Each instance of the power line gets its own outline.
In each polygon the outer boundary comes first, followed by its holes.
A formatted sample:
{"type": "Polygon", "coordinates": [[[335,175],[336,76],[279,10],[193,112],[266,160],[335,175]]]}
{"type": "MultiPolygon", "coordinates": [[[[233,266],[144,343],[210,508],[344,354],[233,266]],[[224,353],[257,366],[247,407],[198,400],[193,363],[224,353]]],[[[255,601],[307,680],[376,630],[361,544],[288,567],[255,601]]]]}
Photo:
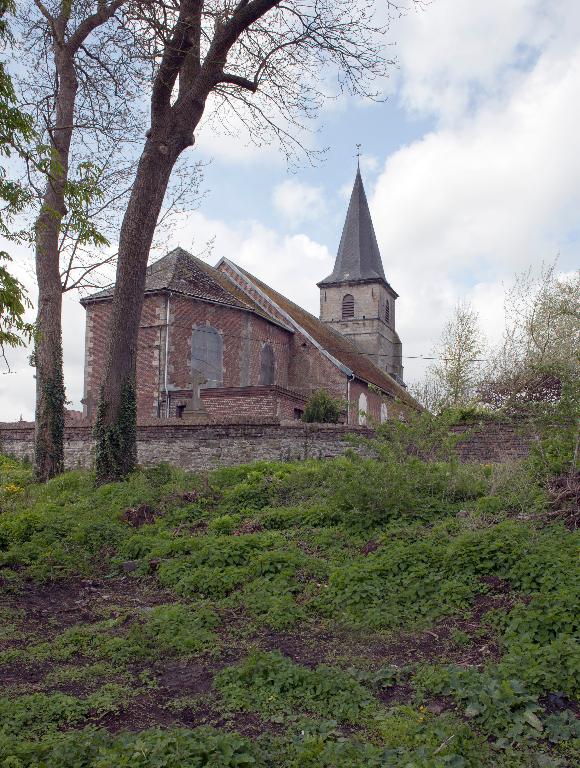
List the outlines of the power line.
{"type": "MultiPolygon", "coordinates": [[[[172,322],[169,328],[179,328],[214,335],[217,330],[221,337],[240,339],[250,343],[261,344],[266,343],[283,348],[287,348],[287,343],[269,338],[259,338],[223,331],[213,327],[198,327],[187,324],[180,324],[172,322]]],[[[344,349],[344,347],[332,346],[326,346],[321,344],[324,350],[338,357],[340,354],[357,355],[364,357],[376,357],[396,359],[420,359],[430,361],[434,360],[449,361],[453,358],[446,358],[421,354],[415,355],[389,355],[385,353],[374,353],[353,349],[344,349]]],[[[157,325],[140,326],[140,329],[159,329],[166,328],[168,324],[155,324],[157,325]]],[[[491,362],[486,358],[469,358],[465,362],[491,362]]],[[[344,341],[349,341],[346,337],[344,341]]]]}

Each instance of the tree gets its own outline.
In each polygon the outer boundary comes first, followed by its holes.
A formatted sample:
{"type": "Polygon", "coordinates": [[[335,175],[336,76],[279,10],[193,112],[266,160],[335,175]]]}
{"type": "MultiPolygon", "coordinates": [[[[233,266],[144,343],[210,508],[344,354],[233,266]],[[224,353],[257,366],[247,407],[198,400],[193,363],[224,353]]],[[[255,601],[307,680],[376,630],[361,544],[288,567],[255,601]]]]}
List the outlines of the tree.
{"type": "MultiPolygon", "coordinates": [[[[35,141],[17,145],[24,162],[27,185],[38,213],[33,229],[36,254],[36,270],[39,284],[38,333],[34,359],[37,365],[36,472],[39,480],[46,479],[62,469],[62,431],[64,415],[64,384],[62,372],[59,284],[61,293],[111,284],[108,268],[117,258],[108,241],[116,239],[136,168],[135,147],[143,132],[141,94],[146,85],[147,64],[135,50],[136,29],[127,24],[123,12],[129,0],[49,0],[20,2],[17,15],[16,79],[23,109],[30,115],[35,129],[35,141]]],[[[157,237],[169,229],[173,213],[182,208],[189,208],[198,195],[200,172],[179,167],[157,237]]]]}
{"type": "Polygon", "coordinates": [[[564,387],[568,398],[578,379],[578,351],[580,347],[580,275],[576,272],[569,275],[559,275],[555,263],[544,267],[536,277],[531,269],[516,276],[513,286],[506,292],[504,304],[505,326],[502,343],[492,356],[479,390],[479,397],[487,406],[513,412],[527,410],[533,404],[549,406],[560,401],[564,387]]]}
{"type": "Polygon", "coordinates": [[[429,411],[437,412],[449,407],[466,406],[474,400],[480,375],[483,350],[485,346],[479,326],[478,315],[468,301],[459,301],[456,306],[452,316],[445,324],[436,351],[438,362],[428,368],[426,380],[416,387],[414,392],[429,411]]]}
{"type": "Polygon", "coordinates": [[[149,46],[143,50],[152,62],[151,121],[120,233],[116,282],[111,310],[110,339],[97,423],[97,478],[102,482],[123,477],[133,469],[136,461],[136,417],[135,394],[136,351],[148,256],[158,216],[175,162],[194,141],[194,133],[207,108],[215,116],[236,114],[250,126],[256,142],[265,141],[274,133],[286,150],[291,152],[298,116],[312,116],[324,96],[323,74],[331,66],[340,71],[340,87],[359,95],[370,95],[369,83],[376,77],[384,75],[387,63],[381,53],[380,35],[384,30],[373,22],[374,0],[296,0],[287,4],[277,0],[171,0],[162,4],[134,3],[132,25],[151,30],[149,46]]]}
{"type": "MultiPolygon", "coordinates": [[[[21,154],[33,169],[41,172],[45,183],[40,202],[40,209],[34,225],[35,255],[38,296],[34,359],[36,370],[35,471],[38,480],[46,480],[63,470],[64,454],[63,440],[65,395],[62,361],[62,290],[60,265],[62,246],[63,223],[68,215],[68,227],[76,234],[78,242],[104,246],[106,240],[87,215],[87,202],[99,195],[98,184],[100,170],[90,162],[77,162],[78,178],[71,175],[71,150],[75,130],[79,124],[79,113],[93,115],[107,98],[107,88],[101,87],[103,99],[96,98],[95,71],[111,77],[110,62],[105,55],[111,41],[105,35],[90,43],[91,36],[110,21],[126,0],[56,0],[49,2],[34,0],[33,6],[38,10],[38,19],[23,11],[27,28],[25,38],[29,40],[38,32],[40,41],[41,61],[49,61],[48,75],[41,79],[42,66],[34,71],[34,78],[44,86],[41,115],[47,144],[31,149],[20,148],[21,154]],[[79,91],[89,99],[89,106],[79,109],[77,102],[79,91]]],[[[112,116],[110,108],[98,117],[112,116]]],[[[94,127],[105,132],[103,125],[94,127]]]]}
{"type": "MultiPolygon", "coordinates": [[[[23,285],[8,271],[7,264],[12,259],[6,251],[0,251],[0,353],[7,364],[5,347],[23,346],[32,336],[33,326],[24,320],[24,313],[30,303],[23,285]]],[[[5,68],[4,62],[0,61],[0,157],[10,157],[12,147],[17,141],[28,140],[32,135],[32,127],[30,119],[18,109],[12,81],[5,68]]],[[[7,240],[18,240],[19,234],[13,231],[11,226],[14,216],[21,212],[29,200],[28,192],[15,180],[8,178],[6,168],[0,167],[0,199],[2,206],[0,213],[0,234],[7,240]]],[[[0,42],[4,44],[12,38],[5,16],[15,10],[11,0],[0,0],[0,42]]]]}

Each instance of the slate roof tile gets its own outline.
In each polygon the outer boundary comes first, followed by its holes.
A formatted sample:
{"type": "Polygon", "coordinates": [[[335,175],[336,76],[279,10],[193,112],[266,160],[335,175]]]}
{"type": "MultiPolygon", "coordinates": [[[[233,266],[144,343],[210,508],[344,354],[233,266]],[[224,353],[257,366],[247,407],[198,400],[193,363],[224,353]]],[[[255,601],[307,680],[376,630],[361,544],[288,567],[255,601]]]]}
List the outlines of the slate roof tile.
{"type": "Polygon", "coordinates": [[[386,283],[393,290],[386,280],[379,248],[360,171],[358,168],[356,175],[333,272],[318,284],[319,286],[337,283],[376,280],[386,283]]]}

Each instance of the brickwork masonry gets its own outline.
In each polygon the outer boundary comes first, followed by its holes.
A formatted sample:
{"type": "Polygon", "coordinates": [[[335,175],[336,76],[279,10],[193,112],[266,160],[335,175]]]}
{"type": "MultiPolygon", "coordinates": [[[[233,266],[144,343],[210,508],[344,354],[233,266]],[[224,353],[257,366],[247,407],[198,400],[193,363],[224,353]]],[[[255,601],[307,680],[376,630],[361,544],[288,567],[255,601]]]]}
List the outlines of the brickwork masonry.
{"type": "MultiPolygon", "coordinates": [[[[246,417],[239,423],[198,425],[184,423],[178,419],[169,419],[160,424],[157,419],[138,425],[138,462],[143,465],[152,465],[164,461],[188,470],[208,470],[222,466],[230,466],[260,460],[289,461],[310,458],[331,458],[343,454],[352,445],[348,436],[353,434],[372,438],[373,429],[341,425],[316,425],[299,422],[281,422],[276,419],[251,419],[246,417]]],[[[461,461],[498,462],[520,458],[527,455],[533,437],[527,436],[513,424],[491,422],[470,433],[469,437],[458,445],[461,461]]],[[[70,425],[65,428],[65,464],[68,469],[92,467],[94,446],[91,426],[70,425]]],[[[33,449],[34,426],[31,422],[18,422],[11,424],[0,424],[0,452],[22,458],[32,459],[33,449]]],[[[469,427],[458,426],[457,431],[464,431],[469,427]]]]}

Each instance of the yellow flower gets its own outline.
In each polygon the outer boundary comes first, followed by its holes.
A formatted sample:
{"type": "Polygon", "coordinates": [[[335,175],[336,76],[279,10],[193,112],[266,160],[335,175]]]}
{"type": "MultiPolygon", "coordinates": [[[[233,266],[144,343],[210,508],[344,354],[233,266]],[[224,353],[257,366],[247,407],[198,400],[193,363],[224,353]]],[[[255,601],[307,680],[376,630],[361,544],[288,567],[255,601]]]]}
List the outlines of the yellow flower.
{"type": "Polygon", "coordinates": [[[11,483],[4,486],[4,491],[9,494],[18,494],[23,492],[24,490],[25,489],[13,483],[11,483]]]}

